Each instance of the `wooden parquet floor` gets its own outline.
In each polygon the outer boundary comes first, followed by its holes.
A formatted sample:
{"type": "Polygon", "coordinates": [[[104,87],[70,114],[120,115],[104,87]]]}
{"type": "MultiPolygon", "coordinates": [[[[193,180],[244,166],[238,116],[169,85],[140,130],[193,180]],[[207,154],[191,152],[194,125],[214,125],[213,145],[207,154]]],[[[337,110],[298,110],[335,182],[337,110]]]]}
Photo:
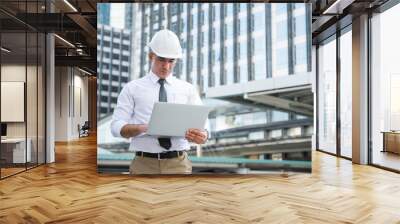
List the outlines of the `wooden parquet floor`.
{"type": "Polygon", "coordinates": [[[313,174],[300,174],[214,176],[130,176],[97,174],[96,169],[96,137],[89,137],[79,141],[56,145],[56,163],[42,166],[0,181],[0,223],[147,223],[324,223],[400,223],[400,175],[368,166],[351,165],[351,162],[318,152],[313,152],[313,174]]]}

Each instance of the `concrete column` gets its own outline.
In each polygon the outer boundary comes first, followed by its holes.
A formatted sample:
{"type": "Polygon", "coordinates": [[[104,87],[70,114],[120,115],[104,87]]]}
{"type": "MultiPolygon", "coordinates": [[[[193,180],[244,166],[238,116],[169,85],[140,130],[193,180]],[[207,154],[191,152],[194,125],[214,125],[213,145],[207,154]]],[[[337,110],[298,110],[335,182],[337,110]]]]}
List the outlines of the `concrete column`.
{"type": "Polygon", "coordinates": [[[50,33],[46,35],[46,163],[50,163],[55,162],[55,147],[54,143],[55,129],[55,69],[55,48],[54,35],[50,33]]]}
{"type": "Polygon", "coordinates": [[[313,102],[313,117],[314,117],[313,121],[313,125],[312,144],[312,150],[316,150],[317,148],[317,124],[318,126],[317,119],[316,119],[318,115],[317,112],[318,112],[317,107],[318,107],[317,102],[317,69],[316,65],[317,61],[316,53],[317,55],[317,50],[315,45],[313,45],[312,48],[312,55],[311,53],[312,60],[311,58],[312,66],[312,82],[313,102]]]}
{"type": "Polygon", "coordinates": [[[352,95],[352,149],[352,159],[354,163],[361,164],[368,164],[368,84],[368,15],[361,15],[360,17],[353,19],[352,30],[352,95]]]}

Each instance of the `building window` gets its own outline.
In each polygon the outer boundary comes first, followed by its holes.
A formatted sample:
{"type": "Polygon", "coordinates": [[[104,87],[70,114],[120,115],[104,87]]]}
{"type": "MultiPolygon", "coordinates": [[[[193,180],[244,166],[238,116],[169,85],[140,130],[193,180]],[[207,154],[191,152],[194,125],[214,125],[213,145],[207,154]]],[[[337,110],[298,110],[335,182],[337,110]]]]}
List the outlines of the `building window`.
{"type": "Polygon", "coordinates": [[[177,21],[173,22],[171,24],[171,30],[176,33],[178,32],[178,25],[177,21]]]}
{"type": "Polygon", "coordinates": [[[121,71],[124,72],[128,72],[128,67],[126,66],[122,66],[122,67],[121,71]]]}
{"type": "Polygon", "coordinates": [[[203,47],[204,45],[204,32],[201,32],[200,34],[200,38],[199,36],[200,40],[199,39],[200,42],[200,46],[203,47]]]}
{"type": "Polygon", "coordinates": [[[189,29],[190,30],[194,28],[194,15],[192,14],[190,14],[190,18],[189,29]]]}
{"type": "Polygon", "coordinates": [[[255,18],[253,14],[251,15],[250,26],[250,31],[253,32],[254,32],[254,30],[255,18]]]}
{"type": "Polygon", "coordinates": [[[287,34],[288,36],[287,29],[287,20],[284,20],[277,23],[277,29],[275,29],[276,33],[276,37],[278,41],[280,40],[282,41],[287,40],[287,34]]]}
{"type": "Polygon", "coordinates": [[[383,132],[389,132],[392,130],[400,130],[400,65],[397,54],[400,50],[399,43],[400,36],[397,27],[400,20],[400,3],[381,13],[374,14],[371,21],[372,31],[372,56],[371,60],[372,64],[371,83],[371,97],[370,101],[371,107],[371,124],[370,126],[372,138],[372,163],[398,170],[400,170],[399,163],[399,156],[395,154],[381,151],[384,147],[387,151],[395,149],[389,146],[397,145],[395,146],[398,150],[400,146],[395,143],[395,136],[390,133],[385,133],[386,141],[386,148],[383,144],[383,132]]]}
{"type": "Polygon", "coordinates": [[[110,86],[102,84],[101,87],[102,90],[107,91],[108,91],[109,87],[110,86]]]}
{"type": "Polygon", "coordinates": [[[188,64],[188,69],[190,73],[192,70],[193,62],[191,61],[193,61],[192,57],[189,57],[188,64]]]}
{"type": "Polygon", "coordinates": [[[116,86],[112,86],[111,89],[112,92],[119,92],[119,88],[116,86]]]}
{"type": "Polygon", "coordinates": [[[120,59],[118,54],[112,54],[112,59],[119,60],[120,59]]]}
{"type": "Polygon", "coordinates": [[[282,3],[280,4],[276,4],[276,9],[275,7],[276,14],[285,14],[287,11],[287,4],[282,3]]]}
{"type": "Polygon", "coordinates": [[[122,61],[129,61],[129,57],[127,56],[122,56],[122,61]]]}
{"type": "Polygon", "coordinates": [[[172,6],[170,8],[171,12],[171,16],[177,15],[178,13],[178,4],[174,3],[169,5],[172,6]]]}
{"type": "Polygon", "coordinates": [[[285,48],[280,48],[276,50],[276,70],[287,69],[288,65],[288,48],[284,47],[285,48]]]}
{"type": "Polygon", "coordinates": [[[211,52],[211,65],[214,65],[215,63],[215,52],[214,48],[211,52]]]}
{"type": "Polygon", "coordinates": [[[302,36],[306,35],[306,18],[305,14],[298,16],[293,19],[294,20],[293,27],[294,25],[295,34],[293,35],[298,36],[302,36]]]}
{"type": "Polygon", "coordinates": [[[118,81],[119,80],[119,76],[117,76],[113,75],[112,77],[112,81],[118,81]]]}
{"type": "Polygon", "coordinates": [[[341,155],[351,158],[352,156],[352,92],[352,34],[351,30],[343,34],[340,38],[340,120],[341,124],[340,126],[341,130],[340,132],[341,136],[340,141],[341,145],[340,149],[341,151],[341,155]]]}
{"type": "Polygon", "coordinates": [[[107,114],[108,110],[107,112],[107,108],[103,107],[101,107],[100,110],[101,114],[107,114]]]}
{"type": "MultiPolygon", "coordinates": [[[[319,101],[318,105],[319,117],[319,124],[318,131],[319,129],[318,137],[319,149],[336,154],[336,83],[336,40],[334,40],[321,44],[318,50],[318,55],[319,55],[317,63],[319,64],[318,69],[318,97],[319,101]]],[[[335,36],[332,38],[336,38],[335,36]]]]}
{"type": "Polygon", "coordinates": [[[123,83],[127,83],[128,81],[128,77],[121,76],[121,82],[123,83]]]}

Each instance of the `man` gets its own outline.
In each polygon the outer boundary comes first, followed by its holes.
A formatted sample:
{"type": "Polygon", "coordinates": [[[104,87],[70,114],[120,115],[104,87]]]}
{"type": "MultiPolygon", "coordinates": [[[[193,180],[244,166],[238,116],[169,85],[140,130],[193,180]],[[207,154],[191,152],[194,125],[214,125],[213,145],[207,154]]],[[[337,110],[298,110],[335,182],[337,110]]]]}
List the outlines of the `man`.
{"type": "Polygon", "coordinates": [[[148,74],[140,79],[134,80],[126,84],[119,95],[117,105],[114,111],[111,127],[112,134],[117,137],[131,138],[131,146],[135,151],[135,158],[132,162],[130,168],[130,174],[188,174],[192,172],[192,166],[186,151],[190,149],[189,141],[199,144],[204,144],[208,137],[208,132],[204,130],[194,129],[187,130],[185,137],[158,138],[154,136],[146,135],[147,125],[150,119],[154,103],[159,101],[186,104],[201,104],[201,100],[194,86],[189,83],[173,77],[172,72],[178,58],[182,58],[182,49],[180,45],[178,37],[170,30],[165,29],[157,32],[153,37],[149,44],[150,52],[148,56],[151,63],[151,68],[148,74]]]}

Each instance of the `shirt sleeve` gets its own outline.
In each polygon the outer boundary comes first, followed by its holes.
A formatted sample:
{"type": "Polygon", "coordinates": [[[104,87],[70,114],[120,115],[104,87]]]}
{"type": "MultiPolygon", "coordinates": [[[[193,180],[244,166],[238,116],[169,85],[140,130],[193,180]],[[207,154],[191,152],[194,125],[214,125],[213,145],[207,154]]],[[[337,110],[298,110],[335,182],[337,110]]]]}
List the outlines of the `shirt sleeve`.
{"type": "Polygon", "coordinates": [[[113,118],[111,124],[111,132],[114,137],[122,137],[121,135],[121,131],[122,127],[129,123],[134,113],[134,100],[133,96],[129,90],[129,87],[132,86],[128,84],[123,87],[123,88],[118,97],[117,104],[116,108],[114,109],[113,118]]]}
{"type": "Polygon", "coordinates": [[[193,105],[203,105],[202,101],[199,94],[197,90],[194,86],[191,86],[190,91],[189,100],[190,98],[189,103],[193,105]]]}

